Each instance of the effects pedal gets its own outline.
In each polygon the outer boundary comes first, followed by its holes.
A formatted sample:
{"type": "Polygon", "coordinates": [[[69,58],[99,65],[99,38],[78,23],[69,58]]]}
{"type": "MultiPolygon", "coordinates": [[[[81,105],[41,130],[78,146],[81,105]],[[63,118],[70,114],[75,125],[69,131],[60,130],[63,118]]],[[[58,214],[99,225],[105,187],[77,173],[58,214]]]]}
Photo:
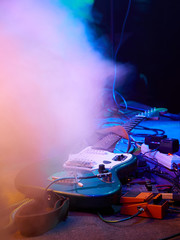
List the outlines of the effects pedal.
{"type": "Polygon", "coordinates": [[[162,198],[162,194],[160,193],[145,192],[137,193],[132,192],[128,192],[122,196],[120,200],[120,202],[122,205],[120,211],[121,214],[129,215],[133,215],[137,213],[137,211],[139,208],[143,208],[144,210],[139,216],[143,217],[147,217],[152,218],[161,219],[164,217],[169,206],[168,201],[162,198]]]}

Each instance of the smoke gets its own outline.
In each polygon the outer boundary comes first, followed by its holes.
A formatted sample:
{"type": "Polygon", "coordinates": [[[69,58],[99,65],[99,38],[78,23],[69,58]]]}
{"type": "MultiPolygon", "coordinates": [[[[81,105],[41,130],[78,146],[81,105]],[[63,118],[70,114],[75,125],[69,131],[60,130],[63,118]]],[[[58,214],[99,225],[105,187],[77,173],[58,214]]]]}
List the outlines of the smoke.
{"type": "MultiPolygon", "coordinates": [[[[21,0],[7,0],[0,2],[0,105],[0,171],[1,177],[0,181],[1,201],[9,203],[15,201],[15,190],[13,190],[13,181],[14,177],[21,168],[32,161],[51,159],[56,158],[57,160],[61,151],[70,151],[75,143],[89,137],[95,131],[95,119],[99,112],[101,107],[101,102],[102,90],[106,83],[106,80],[113,75],[113,64],[109,59],[104,59],[103,54],[98,52],[93,48],[93,44],[89,42],[87,34],[88,31],[82,19],[72,14],[72,9],[62,5],[62,2],[43,0],[31,0],[27,1],[21,0]]],[[[91,7],[92,1],[87,1],[89,5],[86,6],[91,7]]],[[[87,14],[91,13],[88,9],[87,14]]]]}

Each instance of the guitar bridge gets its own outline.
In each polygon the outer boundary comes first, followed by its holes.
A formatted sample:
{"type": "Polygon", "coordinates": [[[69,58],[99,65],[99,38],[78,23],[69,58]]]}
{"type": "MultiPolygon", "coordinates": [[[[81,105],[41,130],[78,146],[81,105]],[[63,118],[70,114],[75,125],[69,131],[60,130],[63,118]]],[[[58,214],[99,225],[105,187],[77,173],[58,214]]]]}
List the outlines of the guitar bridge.
{"type": "Polygon", "coordinates": [[[112,173],[110,172],[106,172],[108,173],[97,174],[97,177],[104,182],[108,183],[112,183],[113,182],[112,179],[112,173]]]}

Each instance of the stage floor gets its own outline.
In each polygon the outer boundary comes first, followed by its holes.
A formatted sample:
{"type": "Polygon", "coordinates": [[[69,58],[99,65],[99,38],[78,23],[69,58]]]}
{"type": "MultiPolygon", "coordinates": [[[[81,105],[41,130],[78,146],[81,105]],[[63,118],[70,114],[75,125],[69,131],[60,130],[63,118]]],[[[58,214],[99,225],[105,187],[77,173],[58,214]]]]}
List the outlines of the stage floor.
{"type": "MultiPolygon", "coordinates": [[[[102,240],[106,239],[111,240],[117,240],[121,239],[130,240],[159,240],[169,236],[180,232],[180,212],[168,212],[163,219],[147,218],[139,216],[123,222],[115,223],[105,223],[99,218],[96,212],[70,211],[67,220],[60,223],[52,230],[40,236],[27,238],[30,239],[44,240],[57,239],[67,240],[71,239],[75,240],[84,239],[91,239],[102,240]]],[[[180,139],[180,120],[173,120],[168,117],[161,116],[158,120],[149,119],[142,122],[138,125],[153,129],[159,129],[164,131],[168,138],[180,139]]],[[[112,114],[112,112],[108,112],[105,117],[97,123],[104,127],[111,126],[118,123],[123,123],[129,119],[125,118],[121,118],[121,114],[112,114]]],[[[146,133],[153,134],[154,130],[145,130],[140,127],[132,131],[134,134],[133,138],[137,141],[143,141],[144,137],[141,135],[146,133]],[[138,136],[135,134],[142,134],[138,136]]],[[[125,184],[123,187],[124,191],[128,190],[132,191],[136,190],[143,191],[148,191],[143,185],[135,184],[130,187],[125,184]]],[[[28,239],[20,235],[18,231],[17,232],[8,236],[7,239],[28,239]]],[[[122,219],[127,217],[127,215],[115,215],[106,215],[106,219],[122,219]]],[[[160,181],[160,184],[167,184],[167,181],[157,177],[155,180],[160,181]]],[[[130,118],[136,114],[136,111],[129,111],[128,118],[130,118]]],[[[121,146],[117,145],[116,150],[121,151],[121,146]]],[[[180,236],[178,236],[172,239],[180,239],[180,236]]]]}

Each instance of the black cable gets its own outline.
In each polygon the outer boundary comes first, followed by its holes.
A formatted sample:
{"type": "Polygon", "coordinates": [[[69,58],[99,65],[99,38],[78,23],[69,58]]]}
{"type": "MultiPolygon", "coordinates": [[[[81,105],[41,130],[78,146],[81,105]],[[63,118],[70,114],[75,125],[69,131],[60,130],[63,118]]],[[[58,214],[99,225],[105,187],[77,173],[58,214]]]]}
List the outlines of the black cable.
{"type": "Polygon", "coordinates": [[[176,189],[177,187],[179,191],[180,189],[180,185],[179,181],[175,181],[177,180],[175,179],[168,174],[167,176],[164,172],[160,172],[156,170],[151,170],[151,174],[152,173],[160,177],[165,179],[173,184],[172,188],[176,187],[176,189]]]}
{"type": "Polygon", "coordinates": [[[169,210],[171,212],[180,213],[180,208],[169,207],[168,211],[169,210]]]}
{"type": "Polygon", "coordinates": [[[143,208],[139,208],[138,212],[135,214],[123,219],[109,220],[104,219],[104,218],[99,212],[97,213],[100,219],[105,222],[108,223],[116,223],[126,221],[131,219],[137,216],[143,212],[144,212],[144,209],[143,208]]]}
{"type": "Polygon", "coordinates": [[[141,128],[145,130],[149,130],[160,131],[163,133],[161,134],[165,134],[165,131],[161,129],[152,128],[140,125],[138,125],[137,128],[141,128]]]}
{"type": "MultiPolygon", "coordinates": [[[[107,173],[102,173],[95,175],[84,177],[76,177],[78,178],[74,177],[70,177],[58,178],[53,181],[48,185],[47,186],[45,189],[45,191],[48,191],[49,187],[57,182],[65,180],[75,180],[75,182],[72,182],[78,184],[78,182],[76,182],[77,180],[88,179],[97,178],[101,178],[109,176],[111,176],[111,172],[107,173]]],[[[108,181],[105,183],[111,183],[113,182],[108,182],[108,181]]]]}
{"type": "MultiPolygon", "coordinates": [[[[156,154],[159,148],[159,147],[155,149],[150,149],[147,151],[143,153],[141,153],[141,157],[145,156],[145,157],[149,158],[149,157],[145,155],[148,153],[155,152],[154,156],[156,154]]],[[[156,160],[156,159],[153,158],[152,160],[156,160]]],[[[156,163],[157,163],[159,162],[155,162],[155,164],[156,163]]],[[[151,158],[150,157],[150,159],[151,159],[151,158]]],[[[154,161],[153,162],[154,164],[154,162],[154,161]]]]}
{"type": "Polygon", "coordinates": [[[178,236],[180,236],[180,231],[179,233],[172,235],[158,240],[166,240],[174,238],[178,236]]]}
{"type": "MultiPolygon", "coordinates": [[[[151,128],[140,125],[136,126],[135,129],[141,130],[154,131],[155,133],[151,135],[161,135],[161,136],[165,135],[165,131],[161,129],[151,128]]],[[[150,134],[140,134],[132,133],[132,135],[137,136],[138,136],[140,135],[145,136],[150,134]]]]}
{"type": "Polygon", "coordinates": [[[145,156],[147,161],[155,165],[154,168],[150,170],[150,173],[152,173],[158,176],[167,180],[168,181],[173,184],[172,189],[175,188],[177,188],[179,192],[180,190],[180,185],[179,178],[180,178],[179,174],[177,174],[174,170],[173,173],[174,173],[176,177],[171,176],[171,175],[164,172],[160,171],[157,170],[157,167],[164,168],[163,164],[162,166],[159,162],[157,162],[155,157],[152,159],[145,155],[150,152],[157,151],[158,149],[159,148],[155,149],[154,149],[146,152],[142,154],[141,153],[141,157],[145,156]]]}
{"type": "Polygon", "coordinates": [[[53,181],[49,184],[47,186],[45,189],[45,191],[48,191],[49,187],[59,181],[68,180],[75,180],[75,178],[73,177],[69,178],[71,177],[66,178],[68,177],[64,178],[66,177],[62,178],[58,178],[53,181]]]}

